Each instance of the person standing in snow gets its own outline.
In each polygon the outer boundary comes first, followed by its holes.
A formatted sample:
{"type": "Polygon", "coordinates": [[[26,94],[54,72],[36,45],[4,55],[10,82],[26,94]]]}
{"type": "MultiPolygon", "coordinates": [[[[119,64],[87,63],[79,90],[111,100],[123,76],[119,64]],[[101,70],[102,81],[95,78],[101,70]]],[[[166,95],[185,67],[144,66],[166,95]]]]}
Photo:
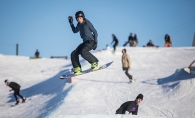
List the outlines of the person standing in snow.
{"type": "Polygon", "coordinates": [[[133,42],[133,47],[136,47],[138,43],[137,35],[135,34],[134,33],[133,42]]]}
{"type": "Polygon", "coordinates": [[[134,45],[134,38],[132,33],[130,33],[130,35],[128,39],[130,46],[131,47],[135,46],[134,45]]]}
{"type": "Polygon", "coordinates": [[[93,55],[88,51],[93,50],[91,49],[95,50],[97,47],[98,39],[97,41],[98,34],[96,30],[92,24],[88,19],[86,19],[84,14],[83,11],[78,11],[77,13],[76,11],[75,17],[77,21],[78,22],[76,28],[73,23],[73,20],[72,16],[69,16],[68,19],[73,32],[74,33],[76,33],[80,31],[80,35],[83,40],[83,44],[82,42],[71,54],[71,61],[73,66],[73,70],[75,74],[76,75],[82,74],[81,73],[82,71],[80,62],[79,61],[79,54],[86,60],[91,64],[91,69],[93,70],[97,70],[99,69],[99,65],[98,64],[99,60],[93,55]]]}
{"type": "Polygon", "coordinates": [[[114,34],[112,34],[113,42],[112,40],[111,45],[114,41],[113,49],[114,48],[113,52],[114,54],[116,50],[116,46],[117,46],[119,41],[118,40],[114,34]]]}
{"type": "Polygon", "coordinates": [[[128,114],[132,113],[132,115],[137,115],[138,113],[138,109],[139,105],[142,101],[143,100],[143,96],[144,95],[140,94],[136,97],[135,101],[128,101],[124,103],[120,106],[121,107],[116,110],[116,114],[128,114]]]}
{"type": "Polygon", "coordinates": [[[21,95],[20,94],[20,85],[18,83],[14,82],[10,82],[7,80],[3,81],[5,82],[5,84],[11,88],[13,89],[9,90],[10,92],[13,91],[14,91],[14,96],[16,100],[15,106],[16,105],[18,105],[20,101],[19,101],[17,97],[18,95],[21,99],[22,97],[22,102],[25,102],[26,100],[26,98],[21,95]]]}
{"type": "Polygon", "coordinates": [[[129,42],[130,46],[133,46],[134,42],[133,44],[133,38],[134,38],[132,33],[131,32],[129,38],[128,36],[128,41],[124,43],[126,44],[122,45],[125,47],[129,42]]]}
{"type": "Polygon", "coordinates": [[[122,68],[124,72],[125,70],[125,74],[128,76],[130,84],[133,80],[132,74],[131,76],[128,72],[129,69],[130,71],[130,66],[131,62],[130,64],[130,58],[128,54],[126,53],[126,49],[123,49],[122,52],[123,56],[122,54],[122,68]]]}

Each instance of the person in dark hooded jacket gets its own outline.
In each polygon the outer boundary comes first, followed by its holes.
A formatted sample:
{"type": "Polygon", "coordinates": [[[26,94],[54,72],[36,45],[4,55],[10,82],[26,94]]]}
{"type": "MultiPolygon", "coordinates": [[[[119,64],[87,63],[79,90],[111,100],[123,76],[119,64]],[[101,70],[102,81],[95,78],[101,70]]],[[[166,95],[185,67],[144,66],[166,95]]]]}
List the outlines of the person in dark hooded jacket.
{"type": "Polygon", "coordinates": [[[26,98],[21,95],[20,94],[20,85],[18,83],[14,82],[10,82],[7,80],[3,81],[5,82],[5,84],[11,88],[13,89],[9,90],[10,92],[13,91],[14,91],[14,96],[16,100],[15,106],[16,105],[18,105],[20,101],[19,101],[17,97],[18,95],[21,99],[22,97],[22,102],[25,102],[26,100],[26,98]]]}
{"type": "Polygon", "coordinates": [[[136,100],[134,101],[128,101],[124,103],[120,106],[121,107],[116,110],[116,114],[128,114],[132,113],[132,115],[137,115],[138,111],[139,104],[141,103],[143,99],[143,95],[141,94],[139,94],[136,98],[136,100]]]}
{"type": "Polygon", "coordinates": [[[91,55],[90,50],[95,50],[97,47],[98,39],[97,41],[98,34],[96,30],[90,21],[87,19],[86,18],[83,11],[78,11],[77,13],[76,11],[75,17],[78,23],[77,23],[76,27],[74,26],[73,21],[73,17],[71,16],[68,17],[69,22],[72,29],[73,33],[77,33],[80,32],[80,35],[83,40],[83,44],[82,42],[73,52],[72,50],[71,57],[71,61],[73,66],[73,70],[75,75],[80,75],[82,71],[81,65],[79,61],[79,55],[80,55],[87,61],[91,64],[91,69],[94,70],[94,71],[99,69],[99,65],[98,64],[99,60],[92,54],[91,55]]]}
{"type": "Polygon", "coordinates": [[[148,44],[147,42],[147,47],[153,47],[154,45],[152,41],[153,40],[149,40],[148,44]]]}

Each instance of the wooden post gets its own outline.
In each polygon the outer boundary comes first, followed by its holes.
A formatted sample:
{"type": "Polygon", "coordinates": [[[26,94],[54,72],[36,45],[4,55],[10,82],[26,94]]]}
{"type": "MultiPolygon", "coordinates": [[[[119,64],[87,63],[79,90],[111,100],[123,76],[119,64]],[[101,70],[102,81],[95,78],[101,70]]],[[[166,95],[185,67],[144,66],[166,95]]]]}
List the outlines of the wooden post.
{"type": "Polygon", "coordinates": [[[18,55],[18,44],[16,44],[16,55],[18,55]]]}

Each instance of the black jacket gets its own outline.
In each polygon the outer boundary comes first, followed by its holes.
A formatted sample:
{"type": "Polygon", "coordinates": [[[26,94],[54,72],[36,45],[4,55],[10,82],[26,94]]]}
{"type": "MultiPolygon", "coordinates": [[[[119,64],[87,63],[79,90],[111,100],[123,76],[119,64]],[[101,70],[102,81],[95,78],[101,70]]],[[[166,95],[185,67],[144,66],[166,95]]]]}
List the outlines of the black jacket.
{"type": "Polygon", "coordinates": [[[148,42],[147,45],[148,46],[154,46],[153,43],[148,42]]]}
{"type": "Polygon", "coordinates": [[[113,37],[113,40],[111,44],[114,42],[116,43],[114,44],[118,44],[119,41],[118,40],[116,37],[113,37]]]}
{"type": "Polygon", "coordinates": [[[97,41],[98,34],[96,30],[90,21],[85,18],[84,22],[82,24],[78,23],[77,24],[76,28],[72,23],[71,26],[72,30],[75,34],[76,33],[80,31],[80,35],[83,40],[84,43],[86,40],[94,40],[97,44],[98,40],[97,41]]]}
{"type": "Polygon", "coordinates": [[[132,115],[137,115],[138,110],[138,106],[140,106],[136,104],[136,101],[128,101],[124,103],[119,107],[121,108],[117,109],[116,114],[125,114],[126,111],[129,111],[127,112],[134,114],[132,115]]]}
{"type": "Polygon", "coordinates": [[[35,56],[39,57],[37,56],[39,56],[39,52],[37,50],[35,53],[35,56]]]}
{"type": "Polygon", "coordinates": [[[133,41],[134,40],[133,36],[129,36],[128,41],[133,41]]]}
{"type": "Polygon", "coordinates": [[[9,87],[13,89],[13,90],[17,90],[20,89],[20,85],[14,82],[10,82],[9,85],[9,87]]]}

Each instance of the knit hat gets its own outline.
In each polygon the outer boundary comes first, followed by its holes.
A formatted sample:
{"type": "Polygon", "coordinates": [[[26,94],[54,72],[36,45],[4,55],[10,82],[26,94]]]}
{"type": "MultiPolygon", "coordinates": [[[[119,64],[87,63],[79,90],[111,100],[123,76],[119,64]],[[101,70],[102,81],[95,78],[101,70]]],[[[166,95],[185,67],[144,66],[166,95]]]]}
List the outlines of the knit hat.
{"type": "Polygon", "coordinates": [[[136,99],[140,99],[143,100],[143,96],[144,95],[140,94],[136,97],[136,99]]]}
{"type": "Polygon", "coordinates": [[[7,78],[4,82],[6,83],[7,81],[8,83],[8,79],[7,78]]]}

